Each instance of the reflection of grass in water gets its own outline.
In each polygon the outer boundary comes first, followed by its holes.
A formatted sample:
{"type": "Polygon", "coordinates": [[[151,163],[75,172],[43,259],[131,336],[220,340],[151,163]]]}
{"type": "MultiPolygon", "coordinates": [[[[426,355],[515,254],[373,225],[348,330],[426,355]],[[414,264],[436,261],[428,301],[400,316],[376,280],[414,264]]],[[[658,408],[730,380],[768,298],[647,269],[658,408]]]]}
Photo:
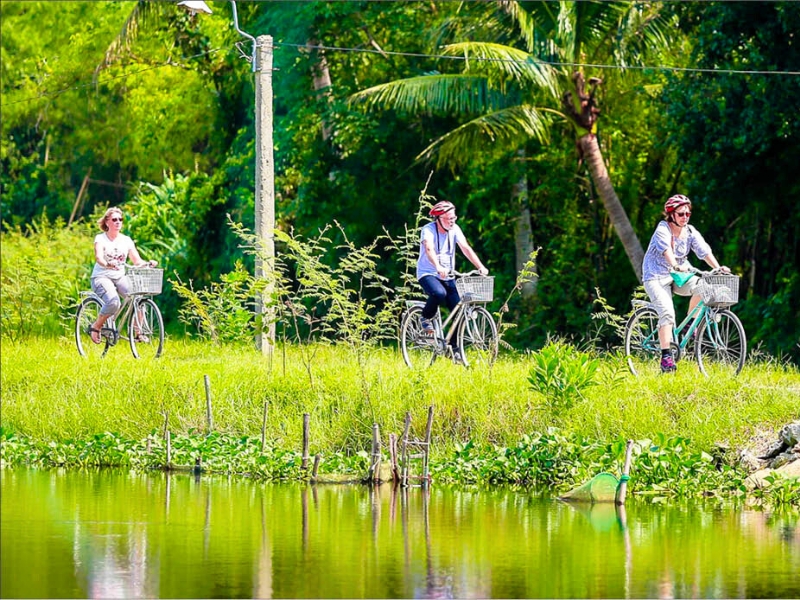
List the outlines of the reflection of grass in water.
{"type": "MultiPolygon", "coordinates": [[[[246,347],[215,347],[203,343],[169,339],[164,357],[151,363],[133,360],[124,347],[115,348],[106,360],[90,361],[78,357],[71,339],[56,340],[34,339],[20,345],[3,339],[1,376],[3,395],[2,426],[42,439],[84,438],[109,430],[137,440],[164,427],[164,413],[168,411],[170,429],[176,433],[205,429],[205,394],[202,376],[210,375],[215,429],[225,432],[260,437],[264,401],[268,402],[267,438],[280,447],[300,448],[303,412],[311,413],[311,453],[369,449],[372,423],[377,422],[385,439],[390,432],[401,433],[405,411],[411,410],[414,426],[423,431],[428,404],[435,404],[434,454],[449,454],[458,442],[514,444],[526,433],[544,430],[553,423],[545,396],[530,389],[527,379],[531,365],[522,354],[502,354],[493,369],[465,368],[438,360],[433,369],[417,372],[407,369],[396,350],[387,348],[368,352],[363,371],[349,352],[334,346],[320,346],[314,368],[319,383],[312,390],[296,346],[278,347],[271,360],[246,347]],[[362,381],[365,376],[370,384],[370,403],[364,401],[362,381]]],[[[600,373],[599,384],[583,390],[584,398],[559,417],[562,431],[598,439],[651,438],[656,432],[690,438],[695,448],[710,448],[715,442],[726,441],[733,445],[742,442],[754,426],[778,426],[795,418],[800,396],[797,370],[764,364],[747,367],[737,379],[705,379],[692,369],[680,370],[674,377],[626,378],[606,386],[600,373]]]]}

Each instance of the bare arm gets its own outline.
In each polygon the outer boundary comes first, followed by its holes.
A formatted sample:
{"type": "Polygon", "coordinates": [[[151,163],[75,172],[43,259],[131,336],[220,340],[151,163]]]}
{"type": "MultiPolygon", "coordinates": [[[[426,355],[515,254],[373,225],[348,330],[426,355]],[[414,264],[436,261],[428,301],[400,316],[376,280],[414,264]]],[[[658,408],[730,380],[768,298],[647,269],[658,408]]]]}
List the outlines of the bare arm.
{"type": "Polygon", "coordinates": [[[477,255],[471,247],[467,242],[463,242],[458,244],[464,254],[467,258],[483,276],[488,274],[488,270],[482,263],[477,255]]]}
{"type": "Polygon", "coordinates": [[[139,267],[144,266],[148,266],[152,267],[156,266],[157,262],[153,260],[149,261],[144,261],[139,254],[137,248],[133,244],[128,254],[128,258],[132,261],[133,265],[139,267]]]}

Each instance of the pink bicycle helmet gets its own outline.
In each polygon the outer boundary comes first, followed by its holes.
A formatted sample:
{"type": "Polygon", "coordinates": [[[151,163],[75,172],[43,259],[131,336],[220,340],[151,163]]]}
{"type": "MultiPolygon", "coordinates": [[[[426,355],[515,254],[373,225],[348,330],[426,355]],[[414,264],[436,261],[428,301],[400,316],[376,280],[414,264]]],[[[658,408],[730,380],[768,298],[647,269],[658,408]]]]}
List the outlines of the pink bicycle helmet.
{"type": "Polygon", "coordinates": [[[668,215],[675,211],[677,209],[682,206],[687,205],[691,207],[691,200],[687,197],[683,195],[678,194],[671,197],[667,200],[664,206],[664,212],[668,215]]]}
{"type": "Polygon", "coordinates": [[[429,214],[430,216],[435,218],[440,216],[455,209],[455,205],[448,201],[441,201],[437,203],[430,209],[429,214]]]}

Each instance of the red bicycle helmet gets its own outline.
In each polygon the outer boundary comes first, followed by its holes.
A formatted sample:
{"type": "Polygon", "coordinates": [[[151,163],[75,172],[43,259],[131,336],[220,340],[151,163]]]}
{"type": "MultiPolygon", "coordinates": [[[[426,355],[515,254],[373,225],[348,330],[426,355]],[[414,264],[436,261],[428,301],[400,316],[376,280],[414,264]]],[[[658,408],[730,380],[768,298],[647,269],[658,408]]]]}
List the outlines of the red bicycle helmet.
{"type": "Polygon", "coordinates": [[[437,203],[430,209],[429,214],[432,217],[438,217],[442,215],[455,209],[455,205],[448,201],[441,201],[437,203]]]}
{"type": "Polygon", "coordinates": [[[687,205],[691,207],[691,201],[688,197],[679,194],[671,197],[667,200],[664,206],[664,212],[668,215],[673,212],[681,206],[687,205]]]}

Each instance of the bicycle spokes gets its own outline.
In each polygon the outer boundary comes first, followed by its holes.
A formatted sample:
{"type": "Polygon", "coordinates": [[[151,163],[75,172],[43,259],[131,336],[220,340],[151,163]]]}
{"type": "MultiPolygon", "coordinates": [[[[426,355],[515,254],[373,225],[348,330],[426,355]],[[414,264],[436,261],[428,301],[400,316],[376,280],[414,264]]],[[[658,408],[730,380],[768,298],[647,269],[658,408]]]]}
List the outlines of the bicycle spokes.
{"type": "Polygon", "coordinates": [[[129,320],[128,333],[132,354],[137,358],[157,358],[162,352],[164,339],[163,322],[160,311],[152,300],[148,298],[135,303],[129,320]]]}
{"type": "Polygon", "coordinates": [[[82,302],[77,311],[75,325],[75,338],[77,347],[79,354],[86,357],[90,357],[94,356],[99,357],[105,356],[110,344],[108,337],[102,335],[99,331],[100,339],[99,343],[94,342],[90,329],[96,321],[100,313],[101,305],[100,301],[94,297],[87,297],[82,302]]]}
{"type": "Polygon", "coordinates": [[[734,375],[740,372],[746,359],[746,338],[743,326],[737,316],[728,310],[721,310],[708,313],[706,317],[697,338],[696,353],[699,367],[704,374],[711,375],[715,372],[734,375]]]}

